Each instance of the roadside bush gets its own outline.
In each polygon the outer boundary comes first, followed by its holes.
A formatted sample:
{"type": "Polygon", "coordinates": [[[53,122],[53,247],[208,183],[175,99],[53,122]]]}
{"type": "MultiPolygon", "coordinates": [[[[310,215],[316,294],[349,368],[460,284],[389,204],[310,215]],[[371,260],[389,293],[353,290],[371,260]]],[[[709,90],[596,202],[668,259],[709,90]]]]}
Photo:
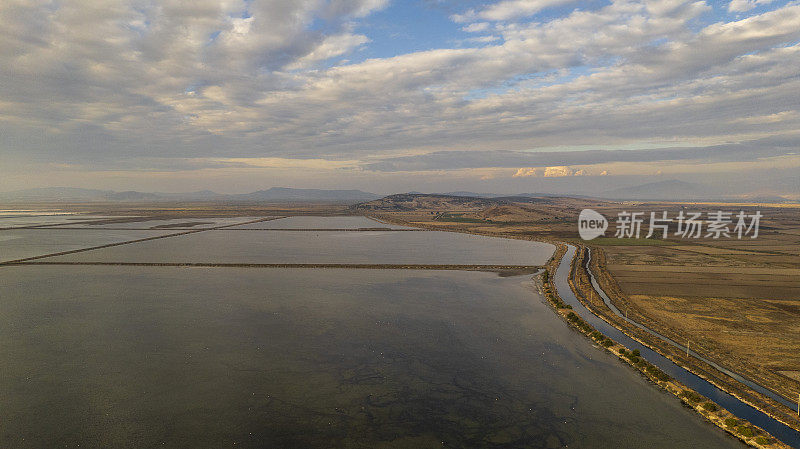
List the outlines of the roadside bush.
{"type": "Polygon", "coordinates": [[[609,347],[614,345],[614,343],[611,339],[607,338],[606,337],[604,341],[603,339],[602,345],[605,347],[609,347]]]}
{"type": "Polygon", "coordinates": [[[681,394],[681,396],[691,403],[696,403],[701,401],[705,398],[703,396],[691,390],[684,390],[681,394]]]}
{"type": "Polygon", "coordinates": [[[755,432],[753,428],[750,427],[745,425],[740,425],[742,426],[737,427],[737,432],[741,435],[745,437],[751,437],[755,436],[755,432]]]}
{"type": "Polygon", "coordinates": [[[567,318],[570,322],[574,323],[576,327],[577,327],[585,332],[589,332],[593,330],[591,326],[580,318],[578,315],[573,312],[568,312],[567,318]]]}
{"type": "Polygon", "coordinates": [[[760,436],[755,439],[755,442],[761,445],[770,445],[774,443],[774,440],[761,436],[760,436]]]}
{"type": "Polygon", "coordinates": [[[627,352],[624,348],[620,348],[619,353],[622,356],[626,356],[627,352]]]}
{"type": "Polygon", "coordinates": [[[660,369],[656,366],[651,364],[647,364],[645,368],[648,373],[649,373],[661,381],[667,381],[671,380],[671,377],[665,373],[660,369]]]}
{"type": "Polygon", "coordinates": [[[726,418],[724,422],[727,427],[735,427],[739,425],[740,424],[738,419],[732,418],[726,418]]]}
{"type": "Polygon", "coordinates": [[[718,408],[715,403],[709,402],[707,402],[703,404],[703,408],[708,411],[712,412],[716,412],[718,409],[718,408]]]}
{"type": "Polygon", "coordinates": [[[638,349],[630,352],[626,352],[626,353],[622,355],[625,357],[633,363],[638,365],[643,361],[639,357],[638,349]]]}
{"type": "Polygon", "coordinates": [[[666,382],[670,381],[673,379],[669,375],[660,370],[659,371],[657,375],[656,375],[659,380],[666,382]]]}

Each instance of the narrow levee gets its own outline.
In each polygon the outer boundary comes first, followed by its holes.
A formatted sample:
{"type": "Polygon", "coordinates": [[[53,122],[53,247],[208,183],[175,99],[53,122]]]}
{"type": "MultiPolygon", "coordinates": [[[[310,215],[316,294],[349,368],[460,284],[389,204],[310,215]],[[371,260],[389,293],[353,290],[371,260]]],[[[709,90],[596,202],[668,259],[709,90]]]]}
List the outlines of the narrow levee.
{"type": "Polygon", "coordinates": [[[716,369],[735,379],[739,382],[760,393],[788,407],[792,408],[798,404],[791,401],[777,393],[747,378],[722,366],[679,343],[653,330],[642,324],[630,319],[615,306],[607,294],[603,291],[595,277],[590,267],[591,257],[591,250],[587,249],[588,256],[584,266],[590,278],[593,287],[598,293],[605,303],[614,313],[627,322],[673,346],[687,351],[690,355],[707,363],[716,369]]]}
{"type": "MultiPolygon", "coordinates": [[[[720,405],[739,418],[743,419],[763,429],[790,446],[800,449],[800,433],[788,426],[747,404],[687,370],[632,338],[594,314],[579,301],[572,291],[569,284],[570,268],[571,262],[575,255],[576,249],[573,245],[567,245],[568,249],[561,261],[554,277],[555,285],[562,300],[571,306],[575,313],[602,333],[632,350],[638,349],[644,359],[658,367],[669,375],[720,405]]],[[[606,296],[594,281],[593,287],[602,295],[606,296]]]]}

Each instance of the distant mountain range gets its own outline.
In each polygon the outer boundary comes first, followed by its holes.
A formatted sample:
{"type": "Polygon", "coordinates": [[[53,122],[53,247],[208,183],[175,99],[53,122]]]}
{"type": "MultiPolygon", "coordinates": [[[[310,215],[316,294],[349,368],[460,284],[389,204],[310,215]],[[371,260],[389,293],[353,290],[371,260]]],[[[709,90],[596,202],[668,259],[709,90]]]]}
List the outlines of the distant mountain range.
{"type": "Polygon", "coordinates": [[[29,189],[0,193],[0,202],[20,203],[25,202],[151,202],[172,201],[195,202],[265,203],[286,202],[324,202],[349,204],[378,199],[381,195],[355,190],[338,190],[298,189],[278,187],[241,194],[222,194],[207,190],[184,193],[170,193],[127,191],[120,192],[108,190],[101,190],[64,187],[50,187],[29,189]]]}
{"type": "Polygon", "coordinates": [[[744,202],[759,203],[777,203],[792,202],[787,198],[776,194],[764,193],[743,194],[735,195],[727,194],[707,185],[676,180],[668,180],[637,185],[630,187],[619,188],[597,195],[599,197],[608,199],[627,200],[699,201],[744,202]]]}
{"type": "Polygon", "coordinates": [[[599,195],[605,198],[629,200],[688,200],[709,199],[719,194],[706,185],[676,180],[666,180],[627,187],[614,189],[599,195]]]}
{"type": "MultiPolygon", "coordinates": [[[[460,191],[432,194],[446,196],[491,199],[539,198],[568,197],[582,199],[592,198],[613,200],[668,201],[707,201],[777,203],[792,202],[791,199],[769,190],[762,191],[751,194],[728,194],[708,185],[671,179],[602,191],[589,195],[570,193],[526,193],[508,194],[478,193],[466,191],[460,191]]],[[[782,191],[800,191],[799,180],[792,178],[779,179],[782,191]]],[[[418,194],[421,192],[409,192],[409,194],[418,194]]]]}
{"type": "MultiPolygon", "coordinates": [[[[246,204],[265,203],[310,202],[348,204],[363,203],[379,199],[384,196],[357,190],[338,190],[300,189],[277,187],[240,194],[222,194],[207,190],[183,193],[171,193],[100,190],[65,187],[47,187],[5,192],[0,192],[0,203],[27,203],[64,202],[80,203],[93,202],[198,202],[238,203],[246,204]]],[[[522,193],[512,194],[478,193],[467,191],[460,191],[426,194],[419,192],[409,192],[401,195],[415,195],[530,202],[555,197],[569,197],[579,199],[588,199],[676,201],[732,201],[776,203],[790,202],[789,197],[782,196],[781,191],[794,191],[800,189],[797,178],[780,179],[785,188],[779,191],[764,189],[748,195],[735,195],[725,194],[707,185],[676,180],[667,180],[597,192],[591,195],[572,193],[522,193]]]]}

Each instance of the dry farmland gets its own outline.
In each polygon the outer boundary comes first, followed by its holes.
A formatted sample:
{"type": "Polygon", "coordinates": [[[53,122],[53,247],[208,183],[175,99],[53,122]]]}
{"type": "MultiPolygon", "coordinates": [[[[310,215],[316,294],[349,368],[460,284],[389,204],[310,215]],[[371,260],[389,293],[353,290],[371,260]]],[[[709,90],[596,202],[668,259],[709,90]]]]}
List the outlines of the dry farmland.
{"type": "MultiPolygon", "coordinates": [[[[721,364],[742,372],[789,397],[794,397],[800,389],[800,233],[800,208],[761,206],[760,210],[764,216],[758,239],[670,239],[651,246],[614,244],[614,239],[606,239],[598,246],[605,254],[605,267],[619,286],[622,295],[614,298],[621,308],[682,341],[690,340],[693,347],[721,364]]],[[[726,204],[706,206],[706,210],[739,210],[726,204]]],[[[647,209],[665,205],[646,205],[647,209]]]]}

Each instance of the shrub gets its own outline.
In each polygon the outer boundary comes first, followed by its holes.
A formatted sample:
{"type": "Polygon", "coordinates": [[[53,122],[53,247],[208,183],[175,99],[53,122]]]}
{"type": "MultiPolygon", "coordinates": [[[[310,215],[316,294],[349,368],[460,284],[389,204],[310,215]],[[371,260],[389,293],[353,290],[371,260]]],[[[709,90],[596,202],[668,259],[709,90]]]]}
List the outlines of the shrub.
{"type": "Polygon", "coordinates": [[[657,374],[656,375],[659,380],[666,382],[667,382],[673,379],[667,374],[660,370],[659,370],[657,374]]]}
{"type": "Polygon", "coordinates": [[[691,403],[696,403],[701,401],[705,398],[699,394],[691,390],[684,390],[682,391],[681,396],[691,403]]]}
{"type": "Polygon", "coordinates": [[[627,352],[624,348],[620,348],[619,353],[621,356],[625,356],[627,353],[627,352]]]}
{"type": "Polygon", "coordinates": [[[626,353],[622,355],[629,359],[633,364],[638,365],[642,363],[647,363],[640,359],[640,358],[637,350],[635,350],[630,352],[626,352],[626,353]]]}
{"type": "Polygon", "coordinates": [[[745,425],[742,425],[737,427],[737,432],[741,435],[745,437],[751,437],[755,436],[755,432],[754,429],[750,427],[745,425]]]}
{"type": "Polygon", "coordinates": [[[614,345],[614,343],[611,339],[607,338],[602,342],[602,345],[605,347],[609,347],[614,345]]]}
{"type": "Polygon", "coordinates": [[[739,420],[734,418],[726,418],[724,422],[727,427],[735,427],[739,425],[739,420]]]}
{"type": "Polygon", "coordinates": [[[654,365],[648,363],[645,367],[646,371],[648,372],[659,380],[663,381],[667,381],[671,380],[671,377],[665,373],[660,369],[654,365]]]}
{"type": "Polygon", "coordinates": [[[760,436],[755,439],[755,442],[761,445],[770,445],[774,443],[774,440],[761,436],[760,436]]]}
{"type": "Polygon", "coordinates": [[[718,409],[718,408],[715,403],[710,402],[706,402],[703,404],[703,408],[708,411],[712,412],[716,412],[718,409]]]}

